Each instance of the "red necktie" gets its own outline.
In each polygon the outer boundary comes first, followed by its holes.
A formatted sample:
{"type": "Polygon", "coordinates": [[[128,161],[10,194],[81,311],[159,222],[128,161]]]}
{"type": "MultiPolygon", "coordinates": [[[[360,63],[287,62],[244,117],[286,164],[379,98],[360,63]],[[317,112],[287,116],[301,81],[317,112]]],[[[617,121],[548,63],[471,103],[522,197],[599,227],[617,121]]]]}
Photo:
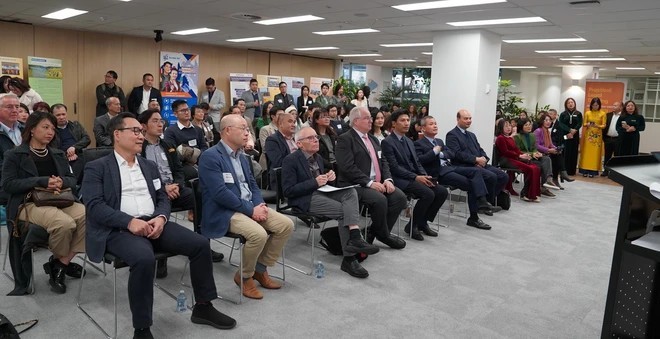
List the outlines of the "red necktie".
{"type": "Polygon", "coordinates": [[[367,136],[366,134],[362,136],[362,137],[370,154],[371,159],[374,167],[375,177],[375,182],[381,182],[381,175],[379,166],[379,162],[374,148],[371,142],[367,136]]]}

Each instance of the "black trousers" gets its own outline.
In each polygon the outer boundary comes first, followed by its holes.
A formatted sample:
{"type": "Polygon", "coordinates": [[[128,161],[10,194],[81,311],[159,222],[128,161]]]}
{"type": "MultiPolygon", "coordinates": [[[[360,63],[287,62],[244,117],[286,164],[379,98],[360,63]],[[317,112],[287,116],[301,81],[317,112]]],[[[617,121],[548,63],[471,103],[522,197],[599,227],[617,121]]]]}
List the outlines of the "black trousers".
{"type": "Polygon", "coordinates": [[[196,302],[206,302],[218,298],[213,273],[210,248],[208,239],[175,223],[167,222],[164,227],[163,231],[158,239],[150,239],[132,234],[127,230],[112,231],[108,237],[106,245],[106,250],[127,263],[130,267],[128,286],[128,293],[133,325],[134,328],[145,328],[152,326],[153,294],[155,271],[155,259],[154,252],[165,252],[187,256],[190,261],[190,275],[196,302]]]}
{"type": "Polygon", "coordinates": [[[412,196],[418,200],[413,210],[413,219],[414,223],[413,227],[423,229],[427,227],[427,222],[430,222],[434,220],[437,213],[448,196],[448,192],[445,187],[438,185],[431,187],[429,187],[413,180],[403,191],[407,194],[412,196]]]}
{"type": "Polygon", "coordinates": [[[186,210],[190,210],[194,209],[194,197],[192,189],[189,187],[183,186],[179,186],[179,197],[171,201],[171,208],[174,209],[186,210]]]}
{"type": "Polygon", "coordinates": [[[565,166],[567,174],[572,176],[576,174],[578,156],[579,138],[577,132],[572,139],[568,139],[564,140],[565,147],[563,152],[564,156],[565,166]]]}
{"type": "Polygon", "coordinates": [[[617,137],[610,137],[606,135],[603,135],[604,146],[605,150],[604,157],[604,164],[606,165],[608,161],[612,158],[613,154],[617,154],[617,156],[619,152],[618,148],[619,144],[619,138],[617,137]]]}
{"type": "Polygon", "coordinates": [[[439,178],[439,183],[443,185],[448,185],[467,192],[468,200],[468,205],[470,214],[474,214],[478,213],[478,199],[481,197],[487,197],[488,191],[483,177],[479,169],[472,167],[453,167],[454,171],[447,173],[439,178]]]}
{"type": "Polygon", "coordinates": [[[371,214],[372,223],[371,230],[378,239],[383,239],[388,238],[393,227],[397,221],[400,213],[407,205],[406,195],[399,189],[395,187],[395,191],[390,194],[384,194],[370,188],[360,187],[356,187],[360,203],[364,204],[368,207],[371,214]]]}

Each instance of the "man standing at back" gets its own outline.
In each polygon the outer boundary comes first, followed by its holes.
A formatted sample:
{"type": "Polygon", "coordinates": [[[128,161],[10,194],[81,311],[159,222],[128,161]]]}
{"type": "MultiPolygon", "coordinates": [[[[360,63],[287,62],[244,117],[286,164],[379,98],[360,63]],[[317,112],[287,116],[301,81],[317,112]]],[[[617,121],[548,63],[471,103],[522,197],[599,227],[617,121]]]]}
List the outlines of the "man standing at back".
{"type": "Polygon", "coordinates": [[[126,105],[126,100],[125,95],[121,87],[116,85],[116,80],[118,79],[118,75],[114,70],[109,70],[105,75],[105,81],[101,84],[96,87],[96,95],[97,99],[96,116],[101,116],[107,112],[107,107],[105,103],[108,97],[118,97],[122,106],[126,105]]]}
{"type": "Polygon", "coordinates": [[[258,81],[255,79],[251,79],[249,84],[250,88],[248,91],[244,91],[241,97],[244,101],[246,106],[246,110],[244,116],[252,121],[253,121],[257,118],[262,116],[262,114],[268,114],[268,112],[261,112],[261,105],[263,102],[263,94],[258,91],[258,81]]]}
{"type": "Polygon", "coordinates": [[[145,73],[142,78],[143,85],[135,87],[131,92],[128,99],[128,108],[136,117],[142,112],[148,109],[149,103],[152,99],[156,99],[162,107],[162,97],[161,93],[157,88],[153,88],[153,83],[154,79],[153,75],[149,73],[145,73]]]}
{"type": "MultiPolygon", "coordinates": [[[[618,153],[619,137],[616,127],[622,111],[623,107],[620,101],[613,104],[614,108],[612,112],[607,113],[606,118],[606,125],[603,131],[603,139],[605,151],[604,160],[604,165],[607,165],[607,162],[612,158],[613,154],[618,153]]],[[[605,169],[600,176],[607,176],[609,171],[605,169]]]]}
{"type": "Polygon", "coordinates": [[[198,103],[207,103],[209,106],[208,116],[212,118],[214,124],[214,128],[218,131],[222,110],[226,107],[225,95],[223,91],[216,88],[216,84],[213,78],[209,77],[205,82],[206,91],[199,96],[198,103]]]}
{"type": "Polygon", "coordinates": [[[288,94],[287,93],[287,85],[285,82],[281,82],[280,81],[279,86],[280,93],[275,95],[273,103],[274,103],[274,106],[279,107],[285,109],[293,105],[295,106],[296,102],[294,100],[292,95],[288,94]]]}

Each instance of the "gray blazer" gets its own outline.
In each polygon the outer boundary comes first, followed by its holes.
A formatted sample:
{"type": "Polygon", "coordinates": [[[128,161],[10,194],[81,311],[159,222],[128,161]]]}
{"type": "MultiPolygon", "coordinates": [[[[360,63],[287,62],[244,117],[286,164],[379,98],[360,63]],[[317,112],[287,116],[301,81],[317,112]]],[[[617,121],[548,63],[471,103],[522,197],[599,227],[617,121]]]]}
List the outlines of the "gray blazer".
{"type": "Polygon", "coordinates": [[[107,128],[110,118],[107,113],[102,115],[95,118],[93,128],[96,143],[96,147],[107,146],[112,146],[112,137],[108,133],[107,128]]]}
{"type": "Polygon", "coordinates": [[[208,103],[210,107],[209,114],[212,118],[214,122],[219,122],[221,117],[222,110],[226,107],[225,93],[216,87],[212,97],[209,99],[209,92],[205,91],[199,96],[198,103],[208,103]]]}
{"type": "MultiPolygon", "coordinates": [[[[245,101],[246,105],[246,110],[244,114],[245,117],[249,117],[250,119],[254,120],[255,116],[255,109],[257,105],[255,105],[254,97],[252,92],[248,90],[242,93],[241,98],[245,101]]],[[[259,106],[263,105],[264,101],[263,100],[263,95],[261,92],[257,91],[259,106]]],[[[261,112],[261,116],[267,115],[267,112],[261,112]]]]}

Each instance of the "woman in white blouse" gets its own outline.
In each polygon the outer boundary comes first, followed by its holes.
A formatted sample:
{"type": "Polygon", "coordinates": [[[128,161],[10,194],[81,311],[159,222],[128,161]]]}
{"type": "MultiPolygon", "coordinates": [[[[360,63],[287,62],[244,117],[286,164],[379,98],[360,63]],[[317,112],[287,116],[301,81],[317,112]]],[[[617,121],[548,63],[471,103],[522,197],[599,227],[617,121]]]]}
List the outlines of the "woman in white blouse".
{"type": "Polygon", "coordinates": [[[351,104],[355,105],[357,107],[363,107],[368,108],[368,100],[365,98],[364,93],[362,89],[359,89],[356,94],[356,98],[351,101],[351,104]]]}

